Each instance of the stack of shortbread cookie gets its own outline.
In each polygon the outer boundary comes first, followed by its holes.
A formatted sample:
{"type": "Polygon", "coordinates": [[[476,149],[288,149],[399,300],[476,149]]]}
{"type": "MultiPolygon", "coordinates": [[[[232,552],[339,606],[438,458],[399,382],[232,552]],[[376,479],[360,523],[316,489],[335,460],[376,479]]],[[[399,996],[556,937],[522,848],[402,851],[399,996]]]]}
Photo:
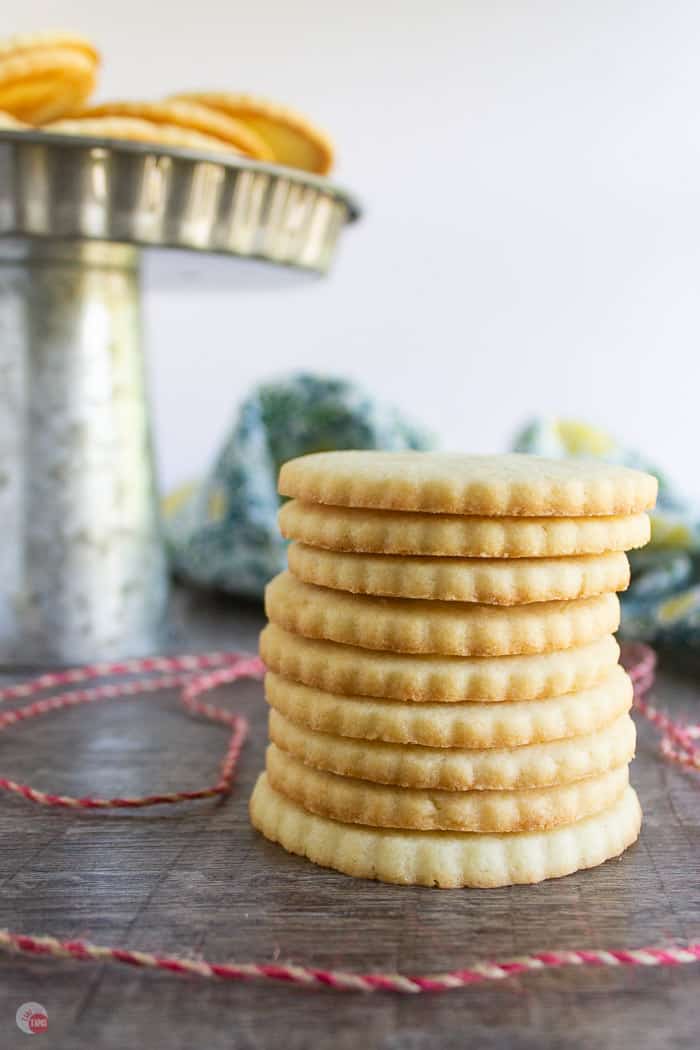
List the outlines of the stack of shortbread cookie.
{"type": "Polygon", "coordinates": [[[547,460],[517,455],[494,457],[418,453],[330,452],[294,459],[281,468],[280,493],[294,498],[280,510],[281,532],[291,540],[288,569],[267,586],[266,609],[270,622],[260,638],[270,712],[268,762],[251,798],[251,820],[262,833],[292,852],[351,875],[440,887],[487,886],[534,882],[598,864],[620,853],[638,837],[642,812],[627,776],[635,745],[631,681],[618,663],[619,590],[626,588],[630,572],[625,550],[642,546],[650,536],[646,512],[655,502],[657,481],[648,474],[595,462],[547,460]]]}

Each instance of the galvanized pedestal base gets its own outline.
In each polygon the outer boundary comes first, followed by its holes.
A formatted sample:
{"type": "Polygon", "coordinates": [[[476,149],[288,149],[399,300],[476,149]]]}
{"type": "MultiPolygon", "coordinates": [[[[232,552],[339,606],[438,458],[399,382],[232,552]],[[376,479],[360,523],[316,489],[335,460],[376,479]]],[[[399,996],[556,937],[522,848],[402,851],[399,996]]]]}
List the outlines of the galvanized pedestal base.
{"type": "Polygon", "coordinates": [[[239,258],[280,264],[300,272],[324,273],[330,266],[341,229],[359,213],[351,198],[324,179],[222,153],[210,154],[101,139],[75,138],[34,131],[0,131],[0,546],[0,663],[32,665],[99,661],[151,653],[160,648],[167,597],[166,563],[160,533],[140,339],[139,255],[143,249],[178,249],[193,258],[204,253],[239,258]]]}
{"type": "Polygon", "coordinates": [[[0,660],[19,665],[103,660],[152,652],[160,647],[168,588],[153,469],[141,344],[140,296],[137,249],[111,244],[71,244],[40,242],[0,242],[0,380],[4,408],[0,414],[0,520],[3,536],[0,546],[0,660]]]}

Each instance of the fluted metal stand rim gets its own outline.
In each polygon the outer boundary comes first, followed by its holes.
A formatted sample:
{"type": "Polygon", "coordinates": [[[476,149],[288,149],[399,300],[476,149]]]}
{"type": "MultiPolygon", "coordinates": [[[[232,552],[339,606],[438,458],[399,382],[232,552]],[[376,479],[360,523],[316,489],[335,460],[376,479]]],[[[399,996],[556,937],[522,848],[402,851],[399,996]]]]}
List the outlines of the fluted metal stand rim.
{"type": "Polygon", "coordinates": [[[147,248],[179,249],[260,260],[320,273],[327,272],[334,258],[341,229],[361,215],[358,203],[350,194],[326,179],[294,169],[252,161],[239,156],[153,146],[144,143],[59,135],[37,131],[0,131],[0,237],[53,239],[122,243],[147,248]]]}

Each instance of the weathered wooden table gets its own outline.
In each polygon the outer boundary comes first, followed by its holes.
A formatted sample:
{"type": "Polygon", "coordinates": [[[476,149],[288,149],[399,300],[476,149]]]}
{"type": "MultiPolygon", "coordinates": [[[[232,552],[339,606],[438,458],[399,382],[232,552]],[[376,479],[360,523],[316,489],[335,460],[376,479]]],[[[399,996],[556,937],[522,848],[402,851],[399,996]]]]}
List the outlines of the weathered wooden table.
{"type": "MultiPolygon", "coordinates": [[[[234,793],[228,801],[131,812],[85,813],[43,809],[15,797],[0,795],[0,927],[173,953],[199,953],[211,960],[291,960],[326,967],[434,972],[488,957],[502,958],[546,948],[629,947],[700,938],[700,783],[657,757],[655,733],[643,725],[633,774],[646,815],[641,841],[627,855],[598,869],[537,886],[481,891],[440,891],[355,881],[288,855],[253,832],[247,821],[247,799],[264,757],[266,707],[259,683],[242,683],[215,695],[249,716],[252,726],[234,793]]],[[[39,1001],[48,1011],[49,1031],[36,1037],[51,1048],[188,1050],[255,1047],[412,1050],[440,1048],[693,1048],[700,1038],[700,965],[666,969],[572,969],[543,973],[436,995],[413,996],[350,994],[177,978],[110,965],[52,962],[0,955],[0,1048],[24,1047],[28,1038],[15,1025],[15,1011],[25,1001],[39,1001]]],[[[4,732],[0,744],[2,774],[67,793],[133,794],[198,786],[209,780],[227,735],[221,727],[191,719],[168,694],[57,714],[4,732]]],[[[257,607],[179,593],[177,649],[254,648],[263,616],[257,607]]],[[[663,668],[655,694],[660,704],[697,718],[700,708],[698,678],[663,668]]]]}

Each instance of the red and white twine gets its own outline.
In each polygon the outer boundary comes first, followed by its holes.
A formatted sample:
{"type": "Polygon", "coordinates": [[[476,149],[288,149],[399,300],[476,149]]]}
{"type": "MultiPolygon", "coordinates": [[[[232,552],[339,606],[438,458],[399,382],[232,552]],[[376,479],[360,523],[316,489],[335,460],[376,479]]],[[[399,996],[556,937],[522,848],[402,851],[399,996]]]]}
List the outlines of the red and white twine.
{"type": "Polygon", "coordinates": [[[48,793],[0,776],[0,788],[33,802],[56,807],[95,809],[140,807],[203,799],[228,794],[231,788],[238,758],[248,731],[248,724],[245,717],[197,700],[203,693],[243,678],[260,678],[265,670],[259,658],[230,652],[136,659],[119,663],[104,663],[44,674],[28,682],[0,688],[0,701],[31,697],[42,691],[106,677],[125,676],[139,674],[149,676],[62,692],[0,714],[0,731],[16,723],[70,707],[112,699],[136,696],[180,687],[182,703],[188,711],[227,726],[232,730],[216,783],[203,789],[138,797],[105,799],[88,796],[79,798],[48,793]]]}
{"type": "Polygon", "coordinates": [[[623,663],[634,684],[634,708],[662,734],[660,749],[664,758],[690,769],[700,770],[700,723],[692,724],[673,719],[645,699],[653,684],[656,666],[656,654],[649,646],[639,643],[626,643],[623,647],[623,663]]]}
{"type": "Polygon", "coordinates": [[[545,951],[501,961],[483,961],[466,968],[432,975],[406,975],[395,973],[360,973],[272,963],[220,963],[96,945],[85,941],[60,941],[51,937],[36,937],[0,931],[0,948],[36,957],[87,962],[116,962],[137,967],[158,970],[181,976],[192,976],[229,981],[259,980],[309,988],[327,988],[343,991],[416,993],[446,991],[524,974],[568,967],[671,967],[700,961],[700,942],[677,946],[605,950],[545,951]]]}
{"type": "MultiPolygon", "coordinates": [[[[0,729],[41,715],[79,705],[179,688],[181,700],[188,711],[231,728],[229,740],[216,783],[198,790],[125,798],[73,797],[46,792],[8,778],[0,778],[0,788],[33,802],[54,807],[90,809],[127,808],[176,803],[229,794],[248,727],[245,718],[199,700],[203,693],[244,678],[260,678],[265,670],[259,659],[230,651],[100,664],[42,675],[30,681],[0,688],[0,701],[29,699],[49,689],[65,690],[0,714],[0,729]],[[82,686],[99,678],[128,676],[125,682],[82,686]]],[[[0,930],[0,950],[35,957],[97,963],[112,962],[175,974],[228,981],[260,980],[343,991],[418,993],[449,990],[523,974],[567,967],[671,967],[700,961],[700,942],[630,949],[544,951],[503,961],[484,961],[467,968],[434,975],[406,975],[395,973],[360,973],[275,963],[221,963],[94,944],[83,940],[64,940],[0,930]]],[[[622,659],[635,685],[634,708],[661,733],[661,754],[668,760],[689,769],[700,770],[700,725],[683,724],[655,708],[646,698],[654,680],[656,657],[648,646],[633,644],[625,646],[622,659]]]]}

